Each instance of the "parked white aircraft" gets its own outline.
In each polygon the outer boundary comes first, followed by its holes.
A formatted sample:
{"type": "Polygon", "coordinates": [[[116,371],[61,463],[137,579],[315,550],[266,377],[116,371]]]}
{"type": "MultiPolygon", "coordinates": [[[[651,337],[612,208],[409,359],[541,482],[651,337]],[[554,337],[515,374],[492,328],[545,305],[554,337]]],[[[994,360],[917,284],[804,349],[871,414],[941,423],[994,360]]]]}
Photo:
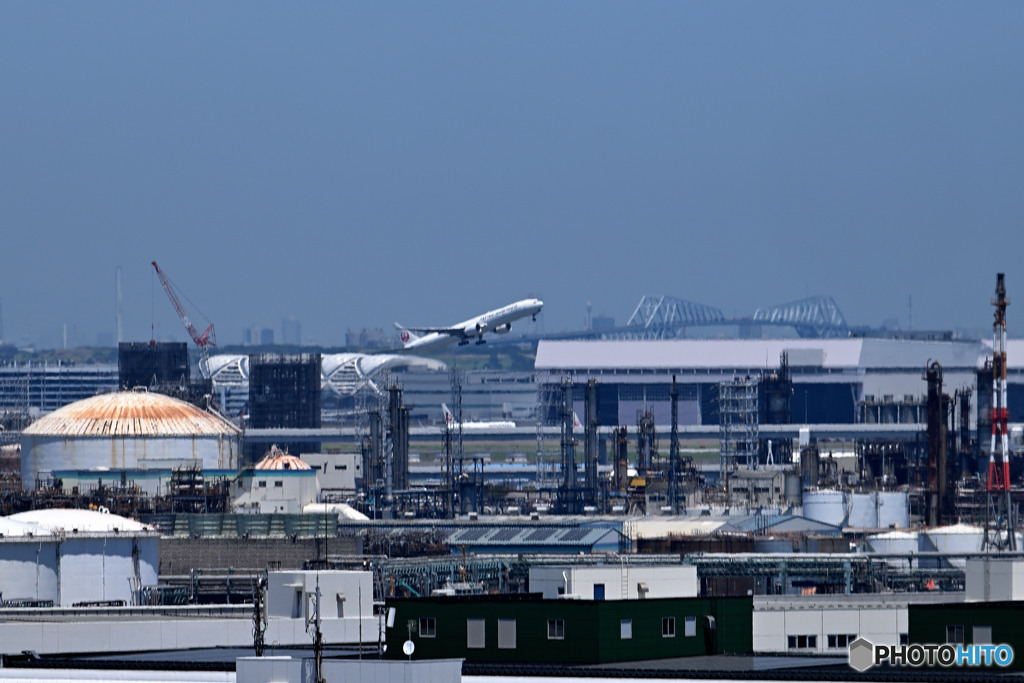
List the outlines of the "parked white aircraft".
{"type": "MultiPolygon", "coordinates": [[[[498,421],[463,421],[461,425],[464,432],[477,429],[498,429],[515,428],[516,424],[514,421],[504,420],[498,421]]],[[[454,420],[454,416],[445,403],[442,403],[442,409],[445,419],[446,424],[449,428],[456,429],[458,425],[454,420]]]]}
{"type": "Polygon", "coordinates": [[[404,350],[415,350],[419,351],[443,346],[456,342],[460,345],[467,345],[471,339],[476,338],[476,344],[486,343],[482,336],[489,332],[504,334],[509,332],[513,321],[529,316],[536,320],[536,316],[543,307],[543,302],[534,298],[518,301],[498,309],[490,311],[450,327],[404,327],[396,322],[395,326],[400,332],[404,350]]]}
{"type": "MultiPolygon", "coordinates": [[[[490,428],[497,429],[514,428],[518,425],[513,421],[507,420],[499,420],[497,421],[471,421],[462,423],[462,427],[464,431],[476,429],[486,429],[490,428]]],[[[457,424],[454,420],[454,416],[446,403],[442,403],[441,405],[446,425],[453,429],[457,424]]],[[[575,411],[573,411],[574,429],[582,428],[582,425],[575,411]]]]}

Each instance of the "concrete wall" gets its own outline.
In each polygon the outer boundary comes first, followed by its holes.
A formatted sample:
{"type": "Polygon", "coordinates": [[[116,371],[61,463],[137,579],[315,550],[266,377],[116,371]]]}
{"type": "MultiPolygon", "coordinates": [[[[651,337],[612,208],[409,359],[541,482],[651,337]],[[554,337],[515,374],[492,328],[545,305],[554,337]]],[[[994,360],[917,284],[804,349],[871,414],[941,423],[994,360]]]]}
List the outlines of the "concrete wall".
{"type": "Polygon", "coordinates": [[[319,492],[316,472],[311,470],[257,470],[246,473],[233,483],[231,489],[233,510],[255,512],[263,514],[281,513],[288,514],[300,514],[305,505],[318,501],[319,492]]]}
{"type": "Polygon", "coordinates": [[[794,605],[794,601],[779,601],[767,605],[762,601],[756,601],[753,616],[753,648],[755,653],[827,653],[846,654],[846,645],[829,648],[829,635],[864,636],[876,644],[889,645],[900,644],[900,634],[908,633],[908,612],[906,604],[885,604],[880,602],[872,604],[841,606],[841,600],[829,605],[794,605]],[[814,636],[814,647],[790,648],[789,636],[814,636]]]}
{"type": "Polygon", "coordinates": [[[312,619],[314,612],[314,597],[318,584],[321,596],[321,620],[363,617],[372,617],[373,589],[371,571],[293,571],[270,573],[268,579],[267,613],[269,618],[281,618],[312,619]]]}
{"type": "Polygon", "coordinates": [[[677,597],[696,597],[700,591],[696,567],[684,565],[657,567],[601,566],[597,567],[575,567],[567,566],[554,566],[530,567],[530,592],[539,592],[547,599],[553,599],[564,593],[580,599],[599,599],[600,591],[595,592],[595,586],[604,585],[604,600],[677,597]]]}
{"type": "MultiPolygon", "coordinates": [[[[131,618],[75,615],[72,611],[50,611],[50,621],[29,620],[19,621],[13,616],[0,623],[0,653],[18,654],[23,650],[34,650],[40,654],[105,653],[230,647],[251,648],[253,643],[251,614],[234,618],[176,618],[154,615],[147,618],[145,609],[131,610],[131,618]]],[[[334,619],[321,625],[325,642],[332,644],[355,644],[359,641],[362,620],[362,636],[366,642],[377,642],[377,619],[334,619]]],[[[311,646],[312,640],[302,619],[269,619],[264,642],[278,646],[311,646]]]]}
{"type": "Polygon", "coordinates": [[[321,491],[354,491],[356,478],[362,478],[361,465],[361,454],[353,452],[343,453],[303,453],[300,457],[317,471],[317,477],[321,491]]]}
{"type": "Polygon", "coordinates": [[[971,558],[966,561],[965,577],[966,601],[1015,601],[1024,600],[1024,561],[1011,559],[991,558],[971,558]]]}
{"type": "MultiPolygon", "coordinates": [[[[110,610],[90,609],[19,610],[6,613],[0,625],[0,653],[16,653],[33,649],[40,654],[102,652],[123,652],[218,647],[252,647],[252,608],[210,608],[140,607],[110,610]]],[[[321,594],[321,628],[326,644],[376,643],[379,632],[378,618],[373,614],[372,572],[357,571],[270,572],[268,578],[266,643],[270,646],[311,646],[313,639],[306,627],[313,614],[311,596],[316,589],[318,578],[321,594]]],[[[94,583],[98,577],[83,576],[83,583],[94,583]]]]}
{"type": "MultiPolygon", "coordinates": [[[[421,681],[431,683],[459,683],[461,679],[462,659],[447,659],[424,661],[376,661],[367,659],[360,661],[348,661],[326,660],[323,664],[323,678],[329,681],[358,681],[362,683],[391,683],[407,681],[421,681]]],[[[287,657],[246,657],[236,660],[236,679],[238,683],[270,683],[276,681],[312,681],[314,674],[313,660],[287,657]]]]}

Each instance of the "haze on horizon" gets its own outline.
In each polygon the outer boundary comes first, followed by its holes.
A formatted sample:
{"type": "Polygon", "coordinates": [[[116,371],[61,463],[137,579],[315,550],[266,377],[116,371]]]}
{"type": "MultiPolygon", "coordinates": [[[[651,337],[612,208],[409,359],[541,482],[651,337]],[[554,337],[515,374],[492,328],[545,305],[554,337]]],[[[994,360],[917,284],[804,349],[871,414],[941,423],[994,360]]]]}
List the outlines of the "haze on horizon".
{"type": "MultiPolygon", "coordinates": [[[[58,347],[66,323],[82,345],[114,331],[114,271],[123,268],[125,340],[188,339],[148,265],[155,259],[194,304],[215,323],[221,344],[236,344],[249,325],[279,330],[285,316],[300,320],[305,342],[338,347],[349,328],[444,325],[534,294],[545,301],[540,328],[549,332],[582,328],[586,304],[624,324],[642,295],[668,295],[719,307],[732,316],[811,295],[831,295],[852,325],[908,324],[911,297],[914,329],[990,328],[995,272],[1005,272],[1009,298],[1024,303],[1024,270],[1013,268],[1024,246],[1022,42],[1024,6],[1016,3],[610,2],[510,3],[4,3],[0,8],[0,90],[3,94],[0,178],[0,299],[6,341],[58,347]]],[[[1024,319],[1010,305],[1009,335],[1024,336],[1024,319]]]]}

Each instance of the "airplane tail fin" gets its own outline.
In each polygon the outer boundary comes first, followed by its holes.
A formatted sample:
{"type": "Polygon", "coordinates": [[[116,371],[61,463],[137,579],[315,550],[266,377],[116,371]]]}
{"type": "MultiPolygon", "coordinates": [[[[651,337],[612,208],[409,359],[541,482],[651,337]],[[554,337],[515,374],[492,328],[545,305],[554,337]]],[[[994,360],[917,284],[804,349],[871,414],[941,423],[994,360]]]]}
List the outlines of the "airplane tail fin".
{"type": "Polygon", "coordinates": [[[400,325],[399,323],[395,322],[394,327],[399,331],[401,340],[403,347],[407,347],[421,338],[419,336],[400,325]]]}
{"type": "Polygon", "coordinates": [[[444,402],[441,405],[445,420],[447,425],[452,425],[454,421],[453,416],[450,410],[444,402]]]}
{"type": "Polygon", "coordinates": [[[582,426],[582,425],[575,410],[573,412],[573,427],[574,429],[583,427],[582,426]]]}

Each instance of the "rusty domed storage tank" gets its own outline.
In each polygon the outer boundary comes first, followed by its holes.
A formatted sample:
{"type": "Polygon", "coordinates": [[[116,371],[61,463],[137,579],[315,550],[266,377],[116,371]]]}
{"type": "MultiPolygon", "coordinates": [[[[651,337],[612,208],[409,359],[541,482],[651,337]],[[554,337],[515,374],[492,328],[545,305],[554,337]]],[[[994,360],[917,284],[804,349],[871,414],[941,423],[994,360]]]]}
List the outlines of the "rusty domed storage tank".
{"type": "Polygon", "coordinates": [[[208,469],[231,469],[239,466],[239,429],[220,417],[181,400],[158,394],[136,390],[99,395],[67,405],[38,420],[23,431],[21,469],[24,489],[33,489],[39,473],[65,469],[168,469],[187,466],[208,469]]]}

